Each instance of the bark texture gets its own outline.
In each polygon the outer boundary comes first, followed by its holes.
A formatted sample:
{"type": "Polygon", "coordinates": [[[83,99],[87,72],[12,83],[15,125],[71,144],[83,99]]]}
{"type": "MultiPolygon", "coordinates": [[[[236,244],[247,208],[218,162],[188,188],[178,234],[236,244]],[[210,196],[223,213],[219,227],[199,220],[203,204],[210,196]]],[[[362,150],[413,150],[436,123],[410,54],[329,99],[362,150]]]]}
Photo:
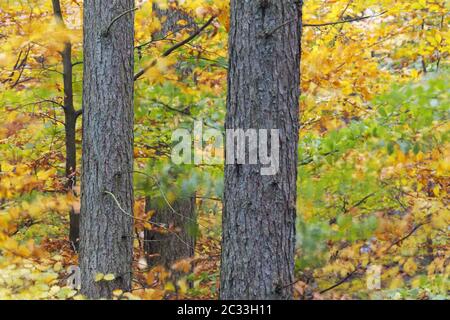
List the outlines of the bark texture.
{"type": "Polygon", "coordinates": [[[81,287],[82,293],[91,298],[110,298],[113,289],[120,289],[127,291],[131,290],[133,233],[133,186],[132,182],[133,164],[133,77],[134,15],[134,0],[101,1],[93,0],[84,0],[84,70],[83,93],[83,145],[80,247],[81,287]],[[94,282],[96,273],[115,274],[115,280],[94,282]]]}
{"type": "Polygon", "coordinates": [[[271,176],[261,176],[260,171],[261,165],[226,165],[225,176],[221,278],[220,299],[292,299],[292,283],[294,279],[294,266],[296,203],[297,154],[299,123],[301,12],[302,2],[295,0],[267,0],[249,1],[231,0],[231,27],[229,41],[229,67],[226,129],[280,129],[280,164],[278,174],[271,176]]]}
{"type": "Polygon", "coordinates": [[[145,230],[145,240],[144,245],[149,267],[160,265],[170,268],[175,262],[194,256],[196,219],[195,210],[195,197],[177,199],[170,207],[166,206],[159,208],[151,203],[151,199],[146,198],[146,211],[156,210],[150,222],[165,226],[170,232],[155,225],[152,230],[145,230]]]}
{"type": "MultiPolygon", "coordinates": [[[[64,103],[64,106],[65,123],[64,121],[65,129],[66,163],[65,167],[67,183],[66,184],[66,188],[68,192],[72,192],[76,184],[76,126],[77,118],[82,112],[75,110],[73,98],[73,76],[72,53],[72,44],[69,42],[65,42],[63,51],[61,53],[63,68],[64,103]]],[[[70,214],[69,239],[75,250],[78,250],[79,240],[79,212],[76,212],[72,207],[70,214]]],[[[52,4],[55,18],[59,24],[65,25],[64,22],[60,2],[60,0],[52,0],[52,4]]]]}

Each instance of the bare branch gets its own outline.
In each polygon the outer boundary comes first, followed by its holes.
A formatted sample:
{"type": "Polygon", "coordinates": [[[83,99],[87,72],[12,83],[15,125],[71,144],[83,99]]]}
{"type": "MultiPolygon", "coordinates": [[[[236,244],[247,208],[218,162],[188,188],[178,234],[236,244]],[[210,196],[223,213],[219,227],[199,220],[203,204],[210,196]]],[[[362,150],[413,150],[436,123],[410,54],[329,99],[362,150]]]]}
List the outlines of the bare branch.
{"type": "Polygon", "coordinates": [[[320,290],[320,294],[323,294],[329,291],[338,287],[343,284],[349,280],[359,271],[357,267],[355,270],[351,272],[345,277],[332,286],[321,291],[320,290]]]}
{"type": "Polygon", "coordinates": [[[78,109],[80,110],[75,111],[75,117],[77,118],[83,114],[83,109],[78,109]]]}
{"type": "MultiPolygon", "coordinates": [[[[213,22],[216,17],[217,16],[212,16],[204,25],[191,35],[182,41],[176,44],[167,50],[162,54],[162,57],[166,57],[181,47],[187,44],[197,37],[200,34],[213,22]]],[[[137,73],[134,77],[135,81],[139,79],[143,74],[151,68],[154,64],[150,64],[150,65],[144,68],[137,73]]]]}
{"type": "Polygon", "coordinates": [[[103,37],[107,37],[109,34],[110,30],[114,23],[118,21],[121,18],[126,15],[139,9],[138,7],[134,7],[134,8],[127,10],[119,15],[113,19],[105,30],[101,32],[101,36],[103,37]]]}
{"type": "Polygon", "coordinates": [[[388,11],[384,11],[378,14],[367,16],[358,17],[349,19],[345,19],[340,21],[332,22],[320,23],[316,24],[312,23],[305,23],[304,22],[303,27],[320,27],[336,25],[347,23],[357,22],[360,21],[372,18],[378,17],[386,13],[388,11]]]}
{"type": "Polygon", "coordinates": [[[413,228],[412,228],[410,232],[401,238],[392,243],[384,252],[385,253],[387,253],[392,248],[395,246],[399,245],[404,241],[410,237],[419,229],[425,225],[429,223],[428,222],[424,222],[419,224],[413,228]]]}

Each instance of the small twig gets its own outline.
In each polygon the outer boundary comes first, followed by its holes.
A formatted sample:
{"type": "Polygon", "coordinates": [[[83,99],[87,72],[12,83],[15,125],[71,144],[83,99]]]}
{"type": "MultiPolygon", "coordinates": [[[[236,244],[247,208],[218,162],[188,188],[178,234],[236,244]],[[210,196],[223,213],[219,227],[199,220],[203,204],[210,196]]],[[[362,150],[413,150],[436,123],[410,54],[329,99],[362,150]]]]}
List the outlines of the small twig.
{"type": "Polygon", "coordinates": [[[15,88],[17,85],[21,83],[21,79],[24,71],[26,67],[26,65],[30,51],[31,51],[31,46],[28,46],[28,49],[25,55],[25,56],[18,67],[20,70],[17,80],[11,86],[11,88],[15,88]]]}
{"type": "Polygon", "coordinates": [[[378,17],[386,13],[388,11],[386,11],[381,12],[381,13],[373,15],[360,17],[348,19],[343,20],[334,22],[318,23],[319,24],[309,23],[305,23],[304,22],[303,27],[321,27],[335,25],[347,23],[356,22],[372,18],[378,17]]]}
{"type": "Polygon", "coordinates": [[[140,8],[136,7],[131,9],[130,9],[122,13],[113,19],[105,30],[101,32],[101,36],[103,37],[107,37],[109,34],[110,30],[114,23],[118,21],[121,18],[126,15],[139,9],[140,8]]]}
{"type": "MultiPolygon", "coordinates": [[[[310,156],[304,159],[299,161],[299,165],[301,166],[305,166],[314,162],[314,156],[310,156]]],[[[326,157],[334,154],[340,152],[339,150],[335,150],[321,154],[319,154],[319,156],[324,157],[326,157]]]]}
{"type": "Polygon", "coordinates": [[[44,118],[46,118],[54,122],[54,123],[58,123],[64,126],[65,126],[65,123],[64,122],[57,119],[58,118],[53,117],[50,115],[46,113],[38,113],[38,116],[40,116],[44,118]]]}
{"type": "Polygon", "coordinates": [[[320,294],[323,294],[343,284],[349,280],[358,270],[358,268],[355,269],[355,270],[350,273],[344,278],[339,281],[335,284],[330,287],[325,289],[321,291],[320,290],[320,294]]]}
{"type": "MultiPolygon", "coordinates": [[[[335,284],[319,292],[321,294],[323,294],[329,291],[338,287],[346,282],[361,269],[357,267],[354,271],[350,272],[346,277],[340,280],[335,284]]],[[[298,279],[293,282],[289,284],[282,287],[278,288],[278,290],[287,288],[296,284],[301,281],[302,281],[302,279],[298,279]]]]}
{"type": "MultiPolygon", "coordinates": [[[[7,202],[3,204],[0,204],[0,210],[1,210],[17,202],[13,201],[10,201],[12,202],[7,202]]],[[[2,173],[1,171],[0,174],[2,173]]]]}
{"type": "MultiPolygon", "coordinates": [[[[108,191],[104,191],[104,193],[110,195],[113,199],[120,210],[121,212],[129,217],[133,218],[135,220],[147,223],[149,221],[135,217],[123,209],[114,194],[108,191]]],[[[163,228],[167,228],[166,227],[160,224],[158,224],[150,222],[156,226],[163,228]]]]}
{"type": "Polygon", "coordinates": [[[222,202],[222,199],[214,197],[208,197],[200,196],[196,196],[196,199],[209,200],[218,202],[222,202]]]}
{"type": "Polygon", "coordinates": [[[135,217],[123,209],[114,194],[108,191],[104,191],[104,193],[111,196],[122,213],[129,217],[133,218],[132,219],[151,224],[161,228],[169,232],[175,236],[181,242],[190,248],[196,250],[192,246],[187,243],[175,232],[174,232],[167,227],[162,224],[157,223],[150,221],[149,221],[135,217]]]}
{"type": "Polygon", "coordinates": [[[133,171],[136,173],[141,174],[153,179],[157,185],[162,196],[167,205],[173,213],[183,218],[186,218],[190,220],[195,223],[197,223],[201,226],[205,228],[207,228],[206,227],[200,224],[197,220],[187,216],[185,216],[177,212],[172,206],[168,200],[163,190],[162,191],[162,186],[157,177],[150,175],[147,174],[143,172],[137,171],[133,171]]]}
{"type": "Polygon", "coordinates": [[[64,105],[56,101],[49,99],[44,99],[42,100],[25,104],[21,105],[22,107],[26,107],[31,105],[35,105],[41,104],[46,102],[51,103],[64,109],[65,107],[64,105]]]}
{"type": "Polygon", "coordinates": [[[350,0],[346,5],[346,6],[339,16],[340,19],[342,19],[344,15],[347,11],[350,6],[353,2],[353,0],[350,0]]]}
{"type": "Polygon", "coordinates": [[[265,31],[263,34],[264,37],[269,37],[274,33],[283,27],[295,21],[294,19],[287,21],[278,26],[274,28],[270,31],[265,31]]]}
{"type": "Polygon", "coordinates": [[[34,220],[30,219],[32,220],[27,221],[22,225],[17,227],[17,229],[11,234],[8,235],[11,237],[17,235],[22,229],[26,228],[28,229],[33,226],[39,224],[43,222],[40,220],[34,220]]]}
{"type": "MultiPolygon", "coordinates": [[[[350,23],[364,20],[377,17],[382,15],[388,11],[384,11],[384,12],[378,14],[367,16],[359,17],[348,19],[346,19],[334,22],[320,23],[319,24],[305,23],[301,26],[306,27],[320,27],[333,25],[337,25],[346,23],[350,23]]],[[[262,33],[264,37],[268,37],[283,27],[295,21],[296,20],[292,19],[290,20],[285,22],[274,28],[270,31],[266,31],[262,33]]],[[[341,17],[344,14],[347,8],[342,12],[341,17]]]]}
{"type": "MultiPolygon", "coordinates": [[[[175,32],[169,32],[164,36],[160,38],[154,39],[152,39],[146,42],[135,46],[134,50],[141,50],[145,47],[153,43],[161,41],[165,41],[165,40],[169,41],[173,41],[175,42],[177,40],[171,39],[169,37],[174,35],[175,32]]],[[[179,30],[180,31],[183,29],[179,30]]]]}
{"type": "Polygon", "coordinates": [[[366,202],[369,198],[373,197],[376,193],[374,192],[366,196],[360,200],[358,201],[354,204],[352,206],[350,209],[345,210],[345,212],[349,212],[349,211],[358,207],[366,202]]]}
{"type": "Polygon", "coordinates": [[[141,44],[137,45],[136,45],[134,49],[139,51],[143,49],[144,47],[148,46],[153,43],[161,41],[163,41],[167,40],[167,36],[164,36],[166,37],[155,39],[153,39],[141,44]]]}
{"type": "Polygon", "coordinates": [[[389,252],[391,248],[392,248],[395,246],[400,245],[400,244],[411,236],[419,229],[425,225],[429,223],[427,222],[423,222],[425,223],[421,223],[416,226],[407,234],[401,238],[392,243],[384,252],[385,253],[389,252]]]}
{"type": "Polygon", "coordinates": [[[164,107],[171,111],[173,111],[181,114],[182,115],[186,116],[196,121],[202,121],[204,126],[206,126],[213,129],[220,130],[222,130],[221,129],[215,126],[209,124],[205,121],[197,118],[193,116],[188,112],[185,110],[189,108],[186,108],[183,110],[176,108],[172,107],[168,104],[161,101],[159,101],[155,99],[151,99],[151,101],[164,107]]]}

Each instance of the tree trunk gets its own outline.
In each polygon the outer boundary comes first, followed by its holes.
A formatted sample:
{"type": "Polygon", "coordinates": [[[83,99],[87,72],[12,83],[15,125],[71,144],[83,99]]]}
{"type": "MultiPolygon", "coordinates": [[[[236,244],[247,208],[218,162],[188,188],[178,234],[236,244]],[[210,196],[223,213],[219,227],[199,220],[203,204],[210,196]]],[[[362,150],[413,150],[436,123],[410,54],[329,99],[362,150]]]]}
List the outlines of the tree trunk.
{"type": "MultiPolygon", "coordinates": [[[[78,116],[82,113],[75,111],[73,100],[73,76],[72,53],[72,44],[69,42],[65,42],[63,51],[61,53],[63,65],[64,99],[65,129],[66,163],[66,177],[67,179],[66,188],[68,192],[72,192],[76,184],[76,123],[78,116]]],[[[76,251],[78,250],[79,238],[79,212],[76,212],[72,207],[70,214],[69,239],[76,251]]],[[[52,0],[53,9],[55,18],[59,23],[64,24],[60,2],[60,0],[52,0]]]]}
{"type": "MultiPolygon", "coordinates": [[[[229,66],[226,129],[280,129],[279,173],[262,177],[260,170],[262,164],[252,165],[227,164],[225,170],[225,178],[221,278],[220,298],[225,299],[292,299],[292,283],[294,279],[294,256],[295,244],[297,155],[299,123],[301,13],[301,1],[293,0],[270,0],[248,1],[231,0],[231,26],[229,42],[229,66]]],[[[247,159],[249,154],[247,147],[247,159]]]]}
{"type": "MultiPolygon", "coordinates": [[[[147,258],[147,262],[150,267],[160,265],[170,268],[174,262],[194,256],[196,219],[195,206],[195,194],[194,196],[176,200],[172,205],[172,209],[167,205],[163,208],[159,208],[151,203],[151,199],[146,197],[146,211],[155,210],[156,212],[152,217],[151,222],[167,225],[176,230],[176,235],[173,233],[161,232],[162,230],[146,230],[144,234],[144,251],[147,258]]],[[[152,36],[156,38],[165,36],[170,32],[174,33],[185,27],[180,27],[177,23],[181,20],[185,20],[188,22],[187,27],[196,27],[195,23],[189,15],[181,11],[172,9],[163,10],[159,8],[157,4],[153,4],[153,9],[160,19],[166,18],[162,25],[162,29],[157,33],[152,36]]]]}
{"type": "MultiPolygon", "coordinates": [[[[67,181],[66,188],[68,192],[72,192],[76,184],[76,126],[77,116],[75,112],[68,111],[70,112],[65,111],[65,133],[66,155],[66,175],[67,181]]],[[[79,247],[79,236],[80,212],[74,208],[71,208],[70,212],[69,231],[69,240],[73,247],[74,251],[78,251],[79,247]]]]}
{"type": "Polygon", "coordinates": [[[151,203],[151,198],[146,198],[146,211],[155,210],[150,223],[154,223],[152,230],[145,230],[145,238],[144,247],[149,267],[153,267],[159,265],[169,268],[177,261],[194,256],[196,226],[195,203],[195,196],[184,199],[178,199],[169,207],[168,205],[160,208],[151,203]],[[165,226],[165,228],[159,228],[156,224],[165,226]]]}
{"type": "Polygon", "coordinates": [[[130,290],[132,274],[133,222],[133,184],[132,180],[133,166],[133,92],[134,10],[134,0],[102,1],[84,0],[84,70],[83,93],[83,140],[80,245],[81,291],[90,298],[109,298],[114,289],[130,290]],[[97,273],[116,275],[113,281],[94,281],[97,273]]]}

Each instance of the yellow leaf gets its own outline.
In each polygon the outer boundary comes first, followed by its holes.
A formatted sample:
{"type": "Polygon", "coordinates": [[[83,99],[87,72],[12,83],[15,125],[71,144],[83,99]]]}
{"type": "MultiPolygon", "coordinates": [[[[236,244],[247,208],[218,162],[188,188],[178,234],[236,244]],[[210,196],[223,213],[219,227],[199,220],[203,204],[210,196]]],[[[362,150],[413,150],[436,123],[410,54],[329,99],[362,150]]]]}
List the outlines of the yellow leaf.
{"type": "Polygon", "coordinates": [[[175,287],[173,283],[171,282],[167,282],[165,285],[164,289],[167,291],[173,292],[175,291],[175,287]]]}
{"type": "Polygon", "coordinates": [[[105,275],[102,273],[97,273],[94,280],[96,281],[94,282],[99,282],[99,281],[103,280],[103,279],[105,275]]]}
{"type": "Polygon", "coordinates": [[[440,33],[436,33],[435,36],[435,37],[437,44],[440,44],[442,40],[442,37],[440,33]]]}
{"type": "Polygon", "coordinates": [[[119,289],[117,289],[113,291],[113,295],[115,296],[119,296],[123,294],[123,290],[119,289]]]}
{"type": "Polygon", "coordinates": [[[403,278],[400,276],[395,277],[390,283],[389,288],[390,289],[396,289],[400,287],[402,287],[403,283],[403,278]]]}
{"type": "Polygon", "coordinates": [[[150,230],[152,229],[152,225],[150,223],[146,222],[145,224],[144,222],[144,228],[150,230]]]}
{"type": "Polygon", "coordinates": [[[403,266],[404,271],[410,276],[414,275],[417,270],[417,266],[413,258],[409,258],[403,266]]]}
{"type": "Polygon", "coordinates": [[[62,264],[61,262],[57,262],[54,266],[53,268],[55,272],[58,272],[62,270],[62,264]]]}
{"type": "Polygon", "coordinates": [[[168,9],[169,1],[165,0],[154,0],[153,3],[156,3],[160,9],[164,10],[168,9]]]}
{"type": "Polygon", "coordinates": [[[147,275],[146,282],[148,285],[152,285],[154,283],[155,279],[154,274],[151,272],[150,271],[147,275]]]}
{"type": "Polygon", "coordinates": [[[184,278],[180,280],[177,283],[177,284],[179,288],[181,293],[184,294],[187,292],[187,288],[188,288],[186,280],[184,278]]]}
{"type": "Polygon", "coordinates": [[[164,296],[164,292],[163,290],[151,289],[146,289],[145,292],[145,299],[150,300],[161,300],[164,296]]]}
{"type": "Polygon", "coordinates": [[[44,171],[39,171],[37,174],[38,179],[41,180],[47,180],[52,176],[56,174],[56,169],[50,169],[52,170],[44,171]]]}
{"type": "Polygon", "coordinates": [[[107,281],[111,281],[115,279],[115,275],[110,273],[108,274],[106,274],[103,278],[103,280],[107,281]]]}
{"type": "Polygon", "coordinates": [[[433,192],[436,197],[439,197],[440,193],[440,189],[439,185],[437,185],[433,188],[433,192]]]}

